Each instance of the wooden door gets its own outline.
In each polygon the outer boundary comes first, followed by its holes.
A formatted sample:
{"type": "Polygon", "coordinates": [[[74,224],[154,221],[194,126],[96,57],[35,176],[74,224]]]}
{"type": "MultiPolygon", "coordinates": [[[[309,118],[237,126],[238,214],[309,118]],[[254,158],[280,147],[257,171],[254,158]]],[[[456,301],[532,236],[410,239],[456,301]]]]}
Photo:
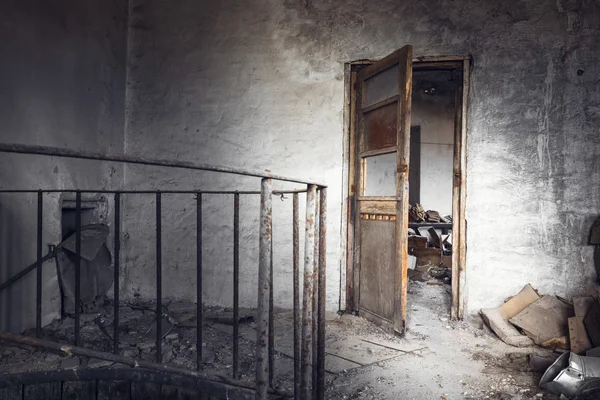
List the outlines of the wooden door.
{"type": "Polygon", "coordinates": [[[408,184],[410,141],[410,121],[412,74],[412,46],[406,46],[360,71],[356,81],[356,130],[357,134],[355,180],[357,186],[354,253],[355,275],[358,279],[357,301],[359,314],[391,331],[402,334],[405,328],[407,285],[408,184]]]}

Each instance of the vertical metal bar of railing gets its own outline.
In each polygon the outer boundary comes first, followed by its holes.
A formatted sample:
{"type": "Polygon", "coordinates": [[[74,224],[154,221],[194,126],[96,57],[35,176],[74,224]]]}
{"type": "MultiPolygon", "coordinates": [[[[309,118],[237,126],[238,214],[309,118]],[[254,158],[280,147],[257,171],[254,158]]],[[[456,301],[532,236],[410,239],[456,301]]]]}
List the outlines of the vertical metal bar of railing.
{"type": "Polygon", "coordinates": [[[325,323],[326,289],[326,257],[327,253],[326,246],[327,222],[327,189],[322,187],[320,191],[319,214],[319,267],[318,272],[319,276],[318,280],[319,284],[318,297],[318,321],[317,354],[316,369],[317,367],[317,399],[322,400],[325,398],[325,323]]]}
{"type": "MultiPolygon", "coordinates": [[[[320,221],[318,212],[316,211],[315,216],[314,232],[315,232],[314,250],[313,269],[313,290],[312,313],[312,360],[311,366],[312,370],[312,387],[311,385],[312,393],[312,398],[315,399],[317,394],[317,371],[316,367],[317,357],[317,343],[316,339],[318,334],[318,323],[317,318],[318,312],[316,299],[318,296],[319,283],[318,285],[318,262],[319,240],[319,227],[320,221]]],[[[319,191],[316,192],[315,209],[319,211],[319,191]]]]}
{"type": "Polygon", "coordinates": [[[304,288],[303,295],[302,336],[301,359],[301,399],[309,400],[311,393],[310,389],[311,371],[312,330],[312,316],[313,287],[314,250],[315,236],[314,229],[316,209],[316,185],[308,185],[306,197],[305,247],[304,262],[304,271],[303,284],[304,288]]]}
{"type": "Polygon", "coordinates": [[[157,363],[161,363],[162,359],[162,351],[161,347],[162,343],[162,245],[161,202],[161,193],[156,191],[156,345],[157,353],[156,355],[157,363]]]}
{"type": "Polygon", "coordinates": [[[261,182],[260,234],[259,243],[259,256],[257,318],[256,364],[255,388],[255,398],[258,400],[267,400],[269,372],[268,351],[269,311],[269,295],[271,283],[270,280],[272,212],[272,180],[264,178],[261,182]]]}
{"type": "Polygon", "coordinates": [[[233,266],[233,368],[232,366],[234,380],[238,378],[239,350],[239,193],[234,193],[234,233],[233,266]]]}
{"type": "Polygon", "coordinates": [[[75,346],[79,346],[80,342],[80,311],[81,295],[80,291],[81,277],[81,191],[77,191],[76,194],[76,251],[75,278],[75,290],[74,311],[75,315],[74,328],[74,342],[75,346]]]}
{"type": "Polygon", "coordinates": [[[293,333],[294,353],[294,400],[300,400],[300,376],[301,372],[300,353],[300,323],[301,319],[299,306],[300,302],[299,291],[300,293],[299,282],[299,194],[294,192],[293,197],[293,259],[293,317],[294,329],[293,333]]]}
{"type": "Polygon", "coordinates": [[[119,192],[114,194],[114,274],[113,278],[114,282],[113,287],[113,331],[113,349],[115,354],[119,354],[119,293],[120,283],[119,279],[120,259],[120,206],[121,201],[119,192]]]}
{"type": "Polygon", "coordinates": [[[198,192],[196,195],[196,287],[196,325],[197,330],[196,335],[197,371],[202,368],[203,333],[203,319],[202,296],[203,275],[202,272],[203,266],[202,251],[203,247],[202,238],[202,193],[198,192]]]}
{"type": "Polygon", "coordinates": [[[36,335],[39,339],[42,335],[41,323],[42,305],[42,247],[43,225],[43,192],[40,190],[37,197],[37,253],[36,276],[36,335]]]}
{"type": "Polygon", "coordinates": [[[273,235],[272,224],[271,226],[270,258],[269,273],[269,279],[270,283],[269,292],[269,318],[268,341],[268,345],[269,383],[269,387],[273,388],[274,368],[274,298],[273,261],[273,235]]]}

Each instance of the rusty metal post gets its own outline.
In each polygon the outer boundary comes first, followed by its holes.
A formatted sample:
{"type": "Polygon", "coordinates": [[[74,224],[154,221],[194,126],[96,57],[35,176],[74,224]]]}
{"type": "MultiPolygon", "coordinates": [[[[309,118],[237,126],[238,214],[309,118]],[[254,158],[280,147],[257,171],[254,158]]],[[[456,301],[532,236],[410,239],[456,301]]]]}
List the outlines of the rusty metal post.
{"type": "Polygon", "coordinates": [[[234,227],[233,276],[233,364],[232,368],[233,372],[233,378],[238,380],[239,354],[239,200],[240,196],[237,192],[234,196],[234,227]]]}
{"type": "Polygon", "coordinates": [[[196,293],[196,315],[197,323],[196,341],[197,363],[197,370],[201,370],[202,366],[203,340],[203,307],[202,303],[203,273],[203,262],[202,255],[203,251],[202,230],[202,193],[198,192],[196,195],[196,284],[197,288],[196,293]]]}
{"type": "Polygon", "coordinates": [[[42,309],[42,247],[43,225],[43,192],[38,190],[37,207],[37,251],[36,274],[36,335],[39,339],[42,335],[41,319],[42,309]]]}
{"type": "Polygon", "coordinates": [[[74,311],[75,315],[74,322],[74,342],[75,346],[80,346],[80,311],[81,295],[80,291],[81,277],[81,192],[77,190],[76,195],[76,254],[75,277],[75,290],[74,311]]]}
{"type": "Polygon", "coordinates": [[[269,372],[268,351],[269,313],[269,296],[271,283],[270,278],[272,227],[272,179],[262,179],[261,184],[260,236],[259,245],[258,299],[256,357],[256,374],[255,381],[256,392],[255,396],[256,400],[267,400],[269,372]]]}
{"type": "Polygon", "coordinates": [[[273,230],[271,225],[270,259],[269,276],[270,285],[269,292],[269,318],[268,341],[269,370],[269,387],[272,388],[273,386],[274,370],[274,294],[273,290],[274,286],[273,271],[273,230]]]}
{"type": "Polygon", "coordinates": [[[294,297],[293,300],[294,346],[294,400],[300,400],[300,378],[301,372],[300,329],[300,324],[301,318],[299,304],[300,306],[299,287],[299,203],[299,197],[298,193],[294,193],[293,196],[293,293],[294,297]]]}
{"type": "Polygon", "coordinates": [[[121,201],[119,191],[114,196],[114,274],[113,281],[114,279],[113,292],[114,303],[113,305],[114,309],[113,314],[114,314],[113,321],[114,330],[113,337],[113,349],[115,354],[119,354],[119,288],[120,284],[119,280],[120,258],[120,205],[121,201]]]}
{"type": "MultiPolygon", "coordinates": [[[[312,399],[316,399],[317,393],[317,370],[316,366],[317,358],[317,346],[318,324],[317,316],[318,314],[317,302],[319,286],[318,278],[319,278],[318,270],[319,238],[319,224],[320,226],[319,214],[315,211],[315,217],[314,230],[315,234],[314,247],[313,272],[313,289],[312,312],[312,353],[311,360],[312,376],[311,380],[312,384],[311,388],[312,390],[312,399]]],[[[315,201],[315,210],[319,210],[319,191],[317,191],[315,201]]]]}
{"type": "Polygon", "coordinates": [[[311,368],[312,334],[312,324],[313,278],[315,235],[314,229],[316,209],[316,185],[308,185],[306,197],[305,245],[303,286],[304,284],[303,299],[302,333],[301,354],[301,399],[306,400],[310,399],[311,395],[310,385],[311,375],[311,368]]]}
{"type": "Polygon", "coordinates": [[[327,188],[321,188],[320,192],[319,215],[319,267],[318,272],[319,276],[318,281],[319,285],[318,296],[318,326],[317,349],[317,359],[316,363],[317,373],[317,400],[323,400],[325,397],[325,329],[326,283],[326,253],[327,215],[327,188]]]}
{"type": "Polygon", "coordinates": [[[156,196],[156,319],[156,345],[157,353],[156,357],[157,363],[161,363],[162,359],[162,351],[161,347],[162,343],[162,229],[161,218],[162,220],[161,211],[161,193],[157,191],[156,196]]]}

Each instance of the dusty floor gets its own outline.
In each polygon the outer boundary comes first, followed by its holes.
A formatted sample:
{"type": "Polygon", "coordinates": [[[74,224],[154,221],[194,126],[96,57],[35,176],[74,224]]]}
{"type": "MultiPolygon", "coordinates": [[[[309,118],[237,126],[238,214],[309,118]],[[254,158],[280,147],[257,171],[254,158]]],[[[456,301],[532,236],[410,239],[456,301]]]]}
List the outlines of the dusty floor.
{"type": "MultiPolygon", "coordinates": [[[[527,399],[554,399],[557,398],[537,388],[539,377],[528,371],[527,354],[534,352],[545,355],[549,352],[534,347],[521,349],[506,345],[484,326],[472,326],[465,322],[449,322],[449,286],[432,286],[422,282],[411,282],[409,287],[407,332],[404,338],[396,338],[372,328],[360,332],[361,338],[377,337],[403,345],[424,348],[377,364],[344,372],[330,377],[330,385],[326,396],[330,399],[527,399]]],[[[348,336],[354,336],[353,328],[348,330],[348,336]]],[[[344,316],[341,320],[355,318],[344,316]]]]}
{"type": "MultiPolygon", "coordinates": [[[[409,286],[408,330],[404,338],[392,336],[365,320],[351,315],[328,314],[326,341],[327,399],[556,399],[536,387],[539,377],[528,371],[527,354],[533,352],[544,354],[548,352],[537,348],[518,349],[504,344],[481,324],[449,321],[449,287],[431,285],[421,282],[411,282],[409,286]]],[[[196,357],[194,305],[173,303],[167,306],[168,319],[178,322],[164,339],[161,362],[194,369],[196,357]]],[[[120,308],[121,354],[150,361],[156,360],[156,347],[149,331],[155,317],[152,305],[140,303],[120,308]]],[[[232,376],[232,327],[221,317],[228,315],[227,309],[205,309],[203,350],[204,372],[232,376]]],[[[75,368],[111,365],[107,362],[81,357],[64,357],[39,351],[2,347],[0,351],[0,373],[65,368],[75,368]]],[[[293,328],[291,311],[279,311],[275,318],[275,387],[289,391],[293,390],[293,328]]],[[[81,332],[85,346],[111,352],[111,307],[106,307],[99,317],[86,316],[81,332]]],[[[253,381],[255,334],[251,320],[240,326],[240,379],[253,381]]],[[[72,340],[72,321],[64,320],[45,328],[45,334],[64,343],[72,340]]],[[[242,310],[241,315],[251,315],[251,310],[242,310]]]]}

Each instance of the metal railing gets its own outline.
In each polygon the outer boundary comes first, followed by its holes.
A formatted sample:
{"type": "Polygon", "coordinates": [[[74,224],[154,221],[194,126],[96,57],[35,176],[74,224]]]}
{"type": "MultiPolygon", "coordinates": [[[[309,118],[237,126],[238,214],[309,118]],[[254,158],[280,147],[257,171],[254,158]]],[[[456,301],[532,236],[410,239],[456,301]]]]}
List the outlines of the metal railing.
{"type": "MultiPolygon", "coordinates": [[[[83,159],[130,164],[140,164],[168,168],[209,171],[261,178],[260,191],[148,190],[80,190],[76,189],[26,190],[1,189],[0,193],[37,193],[37,261],[0,285],[0,292],[31,272],[36,271],[36,285],[35,330],[37,338],[0,332],[0,341],[16,345],[32,346],[54,351],[93,356],[155,371],[177,374],[210,381],[212,385],[226,384],[254,391],[256,399],[267,399],[269,395],[292,396],[296,399],[323,399],[325,391],[325,275],[326,264],[327,186],[319,182],[242,169],[178,161],[119,155],[112,155],[40,146],[13,144],[0,144],[0,152],[83,159]],[[203,277],[202,202],[206,194],[233,194],[233,342],[232,376],[209,378],[193,370],[165,366],[161,364],[162,329],[161,322],[163,294],[162,289],[163,256],[162,233],[162,195],[174,193],[196,195],[196,327],[197,371],[202,368],[203,327],[202,284],[203,277]],[[121,231],[121,203],[124,195],[151,194],[155,195],[156,241],[156,321],[156,363],[128,359],[119,355],[119,311],[121,231]],[[113,344],[113,353],[99,352],[85,348],[81,340],[80,302],[81,298],[81,234],[82,194],[100,193],[114,195],[114,209],[113,344]],[[47,255],[43,255],[43,213],[44,195],[50,193],[75,193],[76,236],[74,335],[73,343],[69,347],[42,339],[42,264],[54,255],[55,248],[51,248],[47,255]],[[273,254],[272,226],[273,208],[272,198],[274,194],[293,194],[293,256],[294,394],[273,389],[274,359],[273,254]],[[255,383],[251,386],[239,380],[239,300],[240,198],[244,195],[260,195],[259,255],[256,322],[257,337],[255,352],[255,383]],[[306,193],[306,203],[302,303],[300,306],[300,238],[299,193],[306,193]],[[286,191],[273,190],[273,180],[291,182],[306,185],[306,189],[286,191]]],[[[93,373],[89,372],[89,379],[93,379],[93,373]]]]}

